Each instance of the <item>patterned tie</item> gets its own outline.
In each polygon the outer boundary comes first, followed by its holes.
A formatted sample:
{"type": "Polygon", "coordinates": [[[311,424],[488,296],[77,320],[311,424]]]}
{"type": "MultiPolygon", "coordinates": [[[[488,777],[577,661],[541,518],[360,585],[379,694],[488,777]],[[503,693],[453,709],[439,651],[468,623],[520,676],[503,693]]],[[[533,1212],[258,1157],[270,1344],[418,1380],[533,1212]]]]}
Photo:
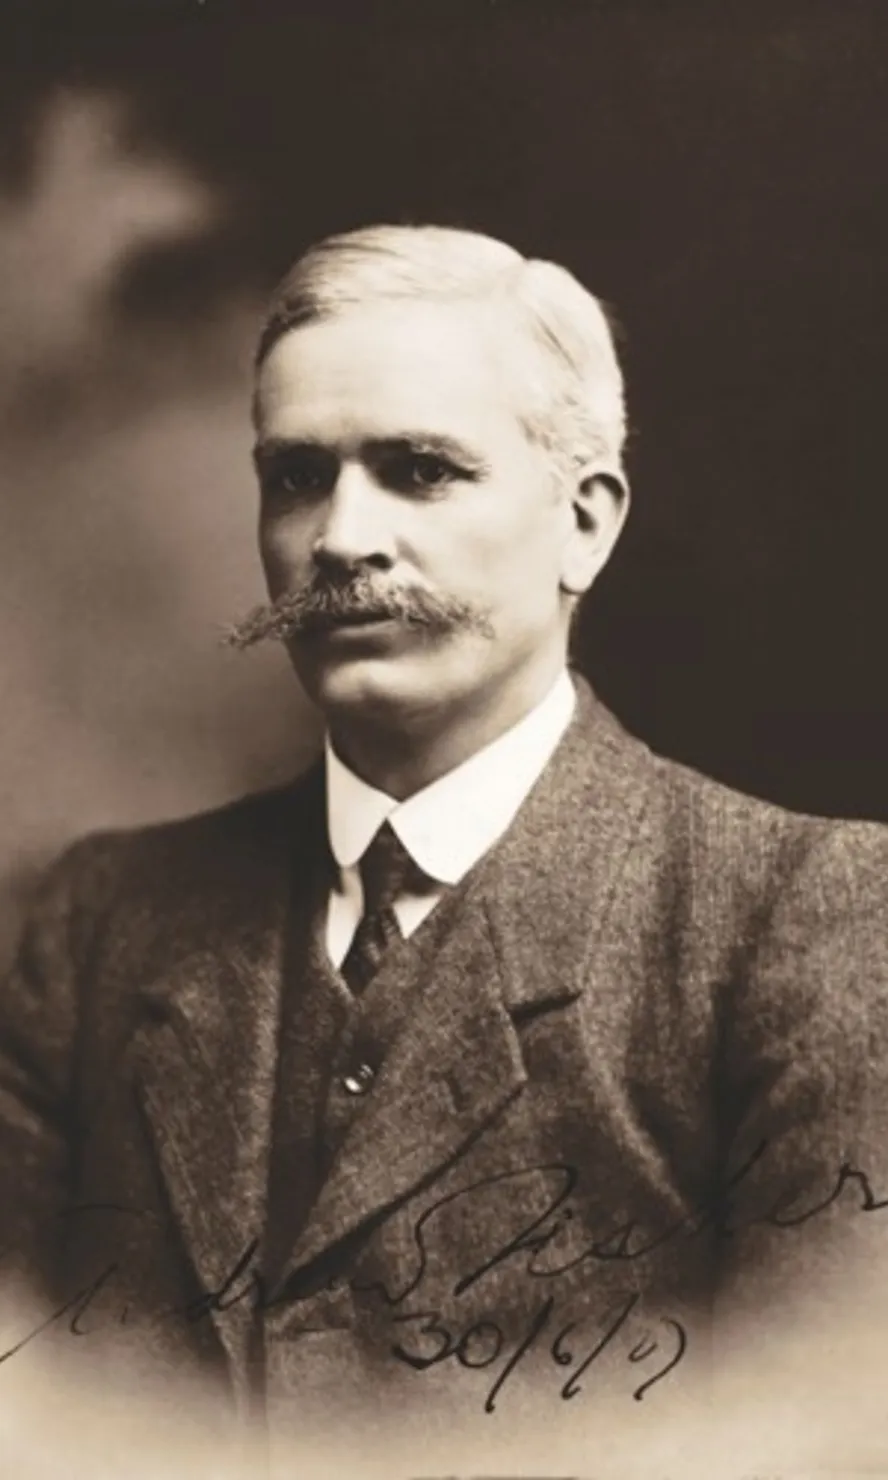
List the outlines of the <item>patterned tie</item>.
{"type": "Polygon", "coordinates": [[[389,823],[384,822],[365,851],[359,866],[364,896],[364,908],[362,916],[340,969],[342,975],[353,994],[359,995],[375,974],[387,949],[403,937],[393,907],[395,900],[408,889],[419,893],[434,883],[419,869],[389,823]]]}

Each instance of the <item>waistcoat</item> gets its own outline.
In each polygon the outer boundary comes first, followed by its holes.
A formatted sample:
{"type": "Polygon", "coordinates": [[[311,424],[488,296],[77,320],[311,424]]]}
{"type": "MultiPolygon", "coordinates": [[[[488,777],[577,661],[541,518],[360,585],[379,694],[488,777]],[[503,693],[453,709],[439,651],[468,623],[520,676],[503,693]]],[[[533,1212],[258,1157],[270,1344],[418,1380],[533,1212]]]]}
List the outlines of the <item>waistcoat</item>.
{"type": "Polygon", "coordinates": [[[292,911],[286,957],[265,1235],[262,1265],[266,1278],[275,1283],[311,1211],[343,1138],[364,1109],[386,1055],[398,1036],[409,1028],[411,1008],[432,970],[435,954],[449,931],[459,929],[462,901],[472,873],[445,895],[409,938],[392,944],[379,969],[360,997],[353,996],[327,953],[325,936],[328,893],[336,874],[324,831],[312,840],[315,863],[310,890],[300,890],[301,903],[292,911]]]}

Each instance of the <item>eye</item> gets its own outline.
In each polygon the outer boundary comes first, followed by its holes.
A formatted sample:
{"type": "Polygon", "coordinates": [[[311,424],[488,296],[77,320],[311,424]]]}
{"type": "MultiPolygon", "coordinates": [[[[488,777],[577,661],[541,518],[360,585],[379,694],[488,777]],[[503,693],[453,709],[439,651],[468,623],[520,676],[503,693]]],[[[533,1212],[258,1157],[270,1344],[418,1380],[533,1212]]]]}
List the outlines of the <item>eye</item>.
{"type": "Polygon", "coordinates": [[[412,473],[414,482],[418,485],[432,487],[449,480],[456,475],[457,470],[451,465],[439,457],[429,454],[418,454],[412,460],[412,473]]]}
{"type": "Polygon", "coordinates": [[[456,465],[441,456],[432,453],[406,452],[389,455],[380,461],[379,473],[387,486],[399,492],[430,493],[444,488],[464,475],[456,465]]]}
{"type": "Polygon", "coordinates": [[[289,453],[271,460],[261,471],[260,478],[263,496],[267,498],[299,500],[322,496],[329,492],[336,480],[336,461],[318,452],[289,453]]]}

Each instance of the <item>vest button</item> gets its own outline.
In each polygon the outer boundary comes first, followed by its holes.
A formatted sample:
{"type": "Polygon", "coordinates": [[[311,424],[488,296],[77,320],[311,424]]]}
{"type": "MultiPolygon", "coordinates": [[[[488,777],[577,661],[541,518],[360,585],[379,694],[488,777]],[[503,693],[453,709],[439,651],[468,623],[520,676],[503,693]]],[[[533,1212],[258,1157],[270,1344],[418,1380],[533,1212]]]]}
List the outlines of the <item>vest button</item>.
{"type": "Polygon", "coordinates": [[[366,1093],[370,1088],[375,1077],[375,1073],[372,1067],[366,1063],[361,1063],[342,1077],[341,1082],[342,1087],[348,1094],[357,1096],[366,1093]]]}

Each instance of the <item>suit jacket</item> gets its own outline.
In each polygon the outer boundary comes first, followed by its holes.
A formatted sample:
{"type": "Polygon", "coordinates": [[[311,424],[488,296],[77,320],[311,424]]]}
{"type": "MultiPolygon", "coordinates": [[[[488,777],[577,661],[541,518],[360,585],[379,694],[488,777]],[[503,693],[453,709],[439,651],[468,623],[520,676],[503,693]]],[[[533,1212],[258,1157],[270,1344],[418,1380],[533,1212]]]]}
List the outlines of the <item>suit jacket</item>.
{"type": "Polygon", "coordinates": [[[259,1392],[308,1414],[313,1395],[409,1392],[423,1402],[446,1375],[495,1407],[520,1367],[568,1397],[589,1353],[631,1392],[656,1383],[709,1339],[713,1311],[736,1320],[766,1300],[816,1293],[833,1270],[870,1248],[888,1192],[888,904],[888,829],[796,815],[739,794],[648,751],[578,681],[578,713],[508,833],[472,871],[449,929],[430,923],[421,985],[294,1241],[282,1284],[268,1286],[261,1265],[286,938],[317,892],[324,775],[317,768],[290,787],[183,821],[88,838],[69,850],[48,877],[0,1004],[0,1244],[4,1263],[42,1291],[54,1332],[90,1333],[90,1350],[133,1363],[208,1371],[247,1409],[259,1392]]]}

